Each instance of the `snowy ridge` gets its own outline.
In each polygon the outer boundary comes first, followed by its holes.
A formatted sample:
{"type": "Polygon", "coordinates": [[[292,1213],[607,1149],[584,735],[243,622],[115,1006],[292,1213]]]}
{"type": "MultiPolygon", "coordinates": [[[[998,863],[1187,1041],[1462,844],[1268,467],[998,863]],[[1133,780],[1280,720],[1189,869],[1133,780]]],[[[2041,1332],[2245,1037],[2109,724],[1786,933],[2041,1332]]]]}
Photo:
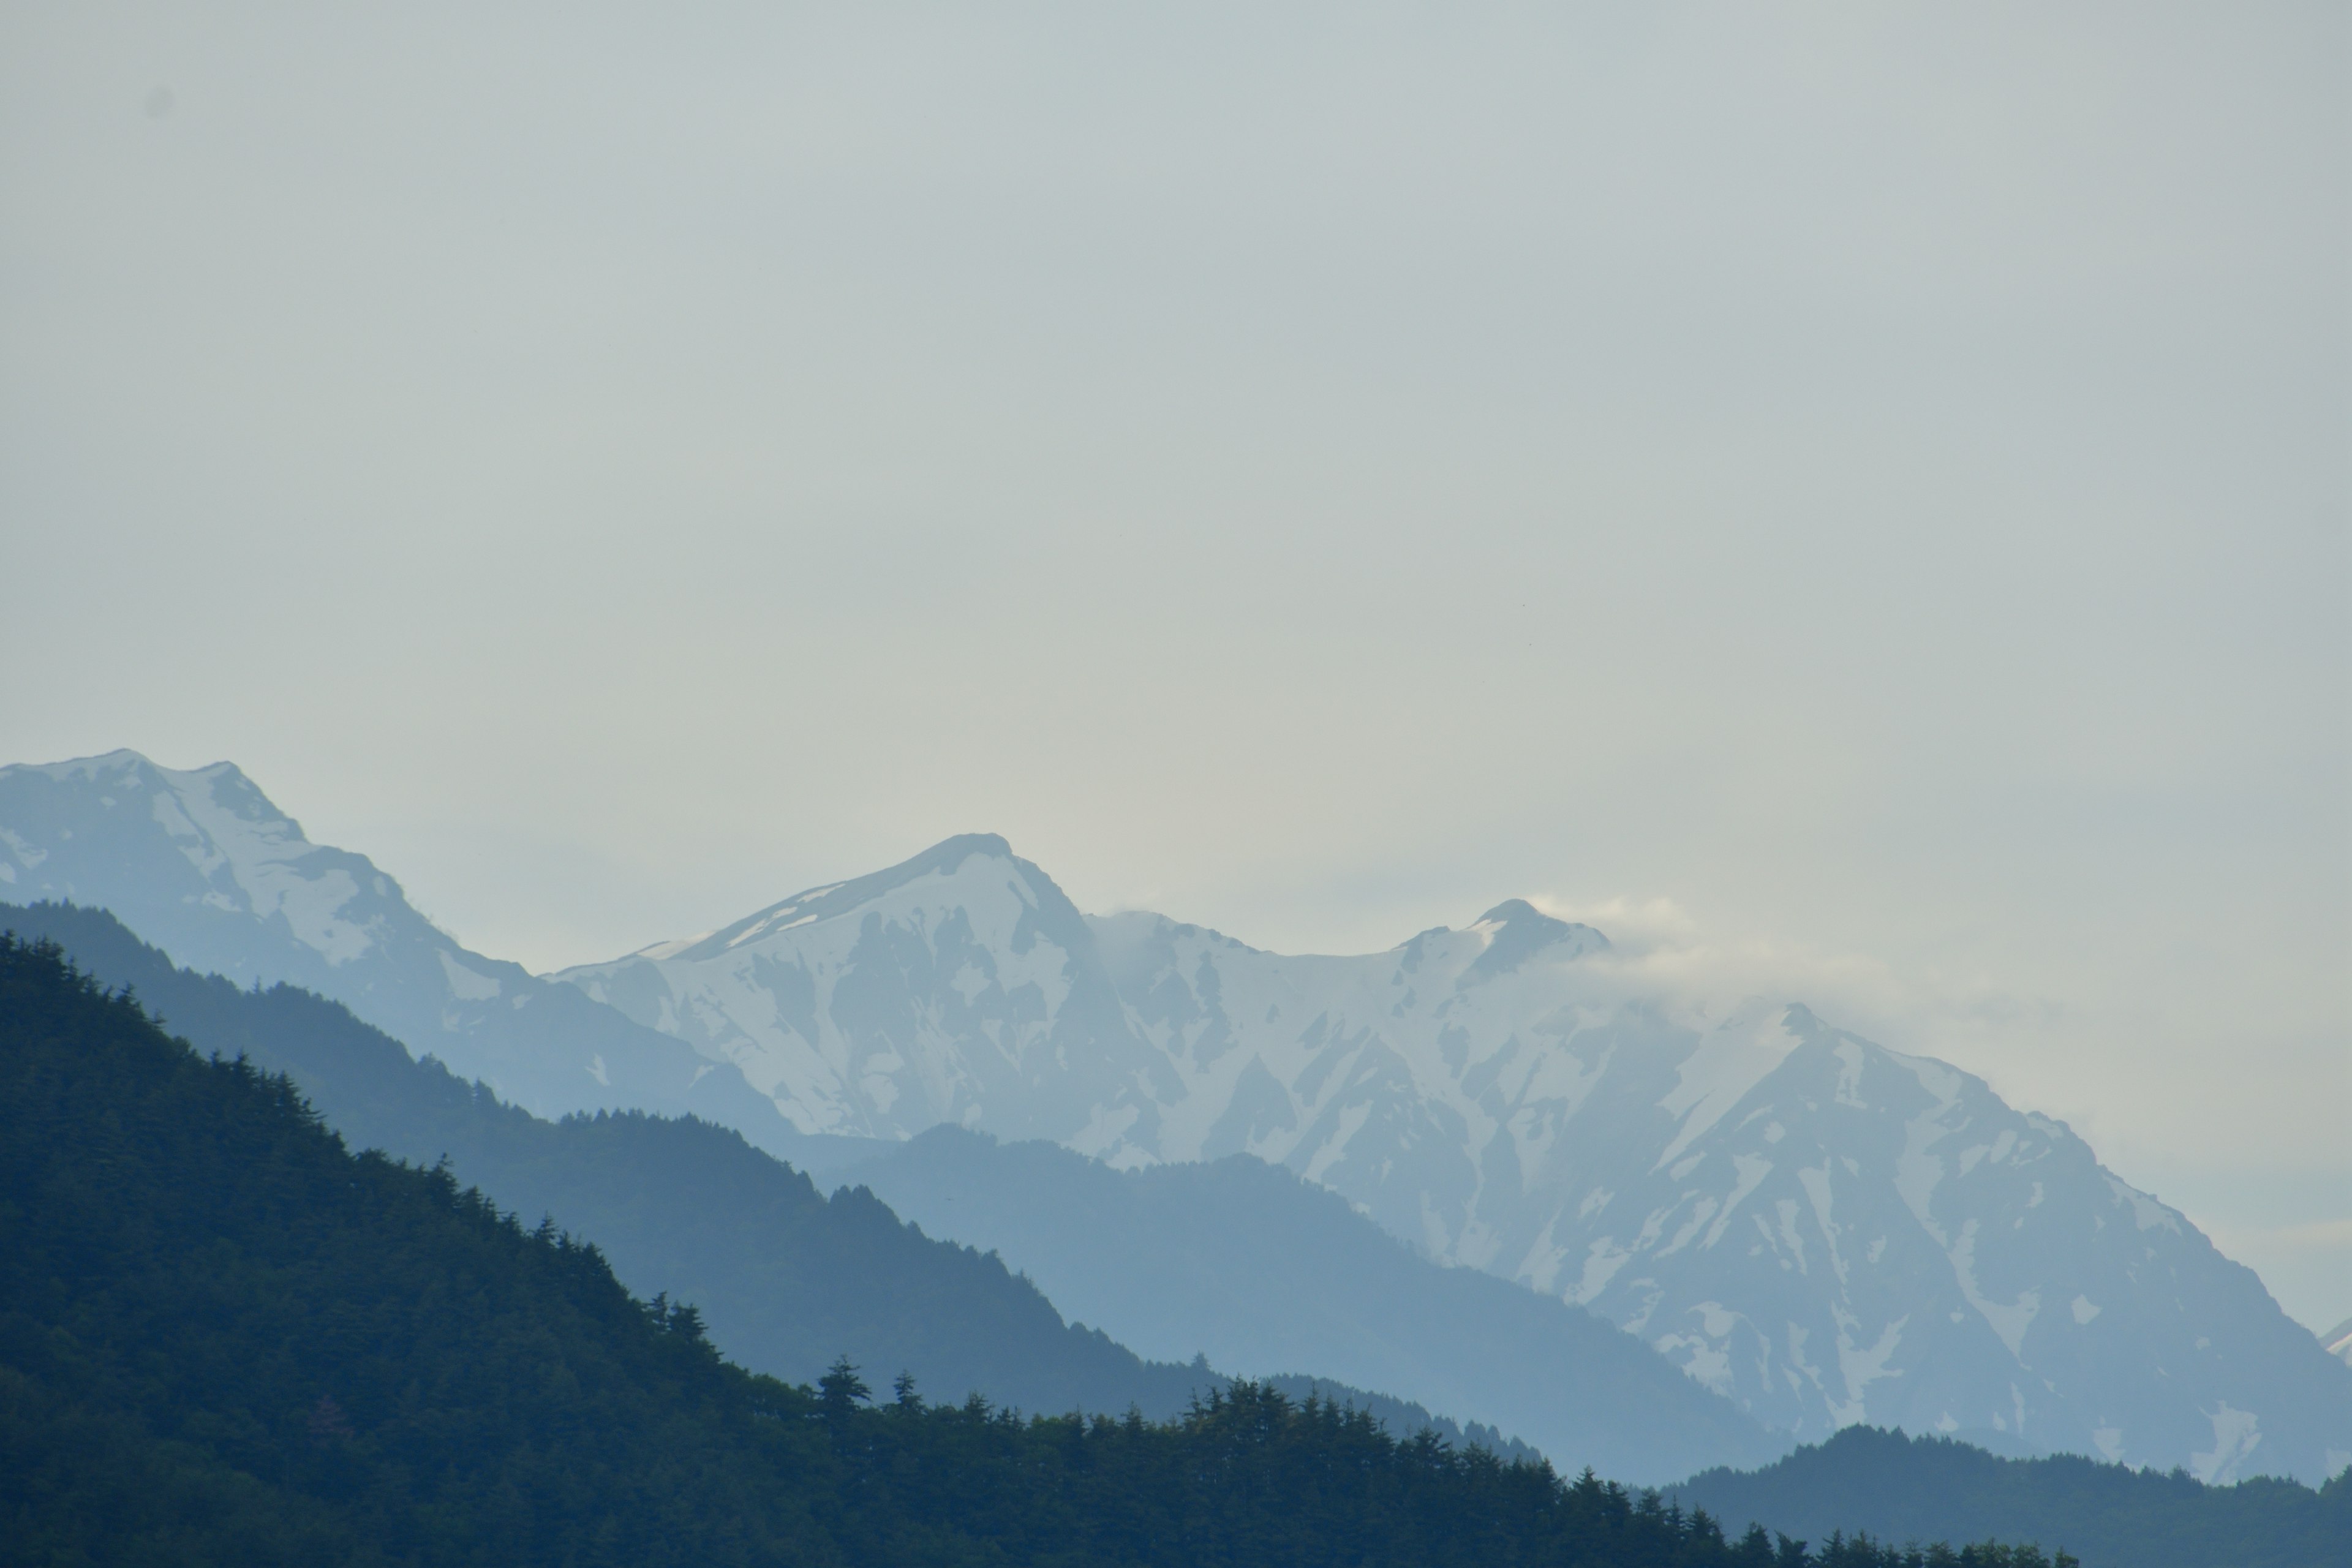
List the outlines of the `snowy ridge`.
{"type": "Polygon", "coordinates": [[[707,936],[558,975],[635,1020],[686,1040],[709,1058],[730,1062],[802,1131],[904,1137],[944,1121],[1058,1139],[1104,1104],[1125,1109],[1127,1128],[1153,1100],[1137,1089],[1155,1077],[1153,1052],[1133,1031],[1095,955],[1092,929],[1051,880],[992,835],[953,838],[889,872],[808,891],[707,936]]]}
{"type": "Polygon", "coordinates": [[[1045,1136],[1122,1168],[1251,1153],[1333,1189],[1436,1258],[1499,1274],[1601,1314],[1773,1427],[1809,1439],[1856,1422],[1983,1436],[2005,1447],[2079,1451],[2224,1480],[2266,1469],[2317,1478],[2352,1460],[2352,1378],[2180,1215],[2108,1173],[2064,1125],[2011,1109],[1973,1076],[1839,1031],[1796,1005],[1759,1003],[1709,1020],[1663,996],[1629,996],[1604,935],[1510,901],[1460,930],[1437,928],[1381,954],[1282,956],[1147,912],[1081,920],[1041,870],[989,837],[950,840],[892,871],[804,894],[717,934],[560,975],[645,1022],[735,1061],[802,1129],[905,1138],[946,1121],[1012,1139],[1045,1136]]]}
{"type": "Polygon", "coordinates": [[[74,824],[14,812],[0,842],[0,886],[12,897],[75,896],[78,876],[101,885],[121,863],[120,826],[132,826],[151,841],[159,838],[185,863],[175,891],[178,901],[281,926],[289,937],[332,967],[348,963],[381,945],[400,895],[365,859],[308,843],[299,825],[278,811],[237,768],[227,762],[180,772],[157,768],[134,752],[121,752],[50,765],[0,768],[0,796],[14,804],[37,792],[59,805],[95,805],[105,820],[97,833],[85,824],[78,844],[74,824]]]}
{"type": "Polygon", "coordinates": [[[105,907],[181,963],[248,983],[297,983],[342,1002],[362,1017],[540,1114],[635,1105],[700,1111],[753,1134],[782,1125],[763,1100],[671,1038],[588,1004],[574,991],[465,948],[410,907],[397,884],[362,856],[313,843],[234,765],[225,763],[186,771],[162,768],[132,751],[63,763],[0,768],[0,900],[25,904],[48,899],[105,907]]]}

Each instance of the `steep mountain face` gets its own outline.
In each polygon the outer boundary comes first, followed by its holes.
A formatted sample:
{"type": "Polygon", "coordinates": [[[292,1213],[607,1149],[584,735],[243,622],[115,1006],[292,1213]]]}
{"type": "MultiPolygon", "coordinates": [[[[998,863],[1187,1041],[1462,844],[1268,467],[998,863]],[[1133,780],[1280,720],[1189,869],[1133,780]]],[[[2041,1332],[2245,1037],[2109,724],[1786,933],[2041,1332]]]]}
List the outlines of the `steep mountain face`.
{"type": "Polygon", "coordinates": [[[1161,1054],[1139,1033],[1097,953],[1094,930],[1049,878],[992,835],[957,837],[887,872],[811,890],[696,941],[660,944],[612,963],[580,967],[557,975],[635,1019],[732,1063],[803,1132],[904,1138],[942,1122],[985,1126],[1003,1135],[1069,1141],[1085,1149],[1152,1142],[1158,1106],[1181,1100],[1183,1089],[1161,1054]]]}
{"type": "Polygon", "coordinates": [[[562,986],[464,948],[409,906],[396,883],[362,856],[313,843],[233,764],[169,771],[128,750],[58,764],[0,768],[0,899],[75,900],[110,909],[183,963],[248,983],[290,982],[344,1003],[362,1018],[541,1115],[625,1106],[698,1113],[766,1142],[783,1129],[766,1097],[752,1092],[737,1073],[562,986]]]}
{"type": "Polygon", "coordinates": [[[1043,872],[991,837],[967,837],[874,877],[807,893],[720,932],[559,975],[644,1022],[735,1060],[802,1130],[906,1137],[944,1121],[1012,1138],[1047,1138],[1123,1168],[1248,1152],[1336,1190],[1439,1260],[1480,1268],[1596,1311],[1772,1427],[1811,1438],[1864,1421],[2232,1478],[2263,1471],[2322,1479],[2352,1458],[2352,1377],[2180,1215],[2112,1176],[2063,1124],[2013,1110],[1968,1073],[1878,1047],[1786,1004],[1709,1020],[1632,988],[1601,933],[1507,902],[1463,931],[1437,929],[1379,955],[1289,958],[1147,913],[1081,921],[1043,872]]]}

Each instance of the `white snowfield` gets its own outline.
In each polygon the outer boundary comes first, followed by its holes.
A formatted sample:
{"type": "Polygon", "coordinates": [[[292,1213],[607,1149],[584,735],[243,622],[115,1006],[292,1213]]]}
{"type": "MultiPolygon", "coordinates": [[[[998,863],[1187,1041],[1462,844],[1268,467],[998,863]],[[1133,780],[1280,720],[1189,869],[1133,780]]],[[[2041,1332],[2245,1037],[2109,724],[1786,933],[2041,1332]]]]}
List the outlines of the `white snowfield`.
{"type": "Polygon", "coordinates": [[[1712,1018],[1630,985],[1602,934],[1510,901],[1473,923],[1362,957],[1283,957],[1148,913],[1084,918],[1045,874],[991,836],[954,838],[889,871],[807,892],[718,932],[543,979],[465,949],[425,921],[364,858],[310,842],[232,765],[174,773],[128,752],[59,765],[0,769],[0,901],[68,899],[108,908],[184,964],[312,987],[536,1110],[611,1104],[694,1110],[740,1126],[772,1104],[801,1131],[907,1137],[943,1121],[1058,1142],[1120,1166],[1254,1153],[1331,1187],[1440,1260],[1483,1268],[1591,1309],[1774,1427],[1809,1438],[1854,1422],[1967,1434],[2003,1447],[2077,1451],[2225,1480],[2264,1471],[2317,1479],[2352,1462],[2352,1370],[2278,1310],[2252,1272],[2223,1258],[2183,1216],[2111,1175],[2063,1124],[2011,1109],[1969,1074],[1881,1047],[1777,1002],[1712,1018]]]}

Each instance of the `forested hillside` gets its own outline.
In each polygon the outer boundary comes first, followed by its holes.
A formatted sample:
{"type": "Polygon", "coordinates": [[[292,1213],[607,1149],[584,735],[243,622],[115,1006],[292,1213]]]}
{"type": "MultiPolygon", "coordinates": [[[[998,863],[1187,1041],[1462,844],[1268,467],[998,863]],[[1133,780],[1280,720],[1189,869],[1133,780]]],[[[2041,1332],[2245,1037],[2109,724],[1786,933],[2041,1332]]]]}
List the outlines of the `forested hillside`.
{"type": "Polygon", "coordinates": [[[348,1152],[290,1084],[244,1061],[205,1060],[44,948],[0,936],[0,1530],[23,1561],[60,1563],[2045,1563],[2038,1550],[1904,1554],[1845,1542],[1815,1555],[1754,1531],[1729,1542],[1711,1522],[1590,1479],[1564,1486],[1546,1469],[1384,1436],[1371,1421],[1242,1384],[1171,1423],[1012,1416],[983,1404],[929,1408],[911,1386],[877,1410],[846,1365],[812,1390],[742,1372],[719,1358],[696,1312],[631,1300],[594,1249],[544,1226],[530,1231],[448,1175],[348,1152]]]}
{"type": "Polygon", "coordinates": [[[1832,1527],[1863,1528],[1885,1539],[1959,1539],[1993,1531],[2063,1546],[2090,1568],[2305,1568],[2352,1563],[2352,1470],[2315,1491],[2293,1481],[2263,1477],[2229,1486],[2206,1486],[2183,1472],[2137,1471],[2074,1456],[2009,1460],[1957,1442],[1855,1426],[1755,1472],[1714,1471],[1695,1478],[1667,1494],[1684,1504],[1734,1520],[1758,1520],[1790,1534],[1818,1536],[1832,1527]]]}
{"type": "MultiPolygon", "coordinates": [[[[905,1370],[931,1393],[1043,1411],[1122,1412],[1132,1405],[1151,1419],[1171,1416],[1227,1381],[1207,1365],[1144,1362],[1097,1331],[1065,1323],[1052,1303],[993,1257],[923,1236],[860,1188],[825,1197],[803,1175],[710,1124],[632,1113],[541,1121],[409,1051],[338,1005],[289,985],[254,990],[178,968],[105,911],[48,903],[25,908],[0,905],[0,929],[57,941],[79,968],[112,987],[131,986],[149,1008],[200,1049],[286,1073],[353,1148],[379,1148],[423,1166],[446,1157],[457,1178],[530,1220],[548,1215],[574,1235],[593,1240],[632,1290],[695,1303],[720,1350],[747,1369],[808,1382],[841,1354],[888,1375],[905,1370]]],[[[1538,1457],[1507,1435],[1434,1415],[1416,1405],[1324,1382],[1320,1392],[1371,1412],[1400,1437],[1428,1426],[1456,1445],[1475,1440],[1507,1458],[1538,1457]]],[[[1281,1384],[1303,1397],[1307,1377],[1281,1384]]]]}

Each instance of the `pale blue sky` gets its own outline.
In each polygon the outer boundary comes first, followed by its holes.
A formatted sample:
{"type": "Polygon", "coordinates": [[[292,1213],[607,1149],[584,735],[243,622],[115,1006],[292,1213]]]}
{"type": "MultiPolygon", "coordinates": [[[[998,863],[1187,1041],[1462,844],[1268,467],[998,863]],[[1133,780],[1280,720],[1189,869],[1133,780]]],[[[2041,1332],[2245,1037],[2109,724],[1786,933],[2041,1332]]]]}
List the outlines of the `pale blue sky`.
{"type": "Polygon", "coordinates": [[[174,767],[234,758],[318,836],[371,853],[469,942],[541,966],[612,956],[974,829],[1003,832],[1091,909],[1149,905],[1277,949],[1372,949],[1520,893],[1594,909],[1683,954],[1694,984],[1784,992],[2076,1123],[2121,1173],[2189,1211],[2319,1327],[2352,1311],[2352,681],[2347,681],[2347,71],[2340,5],[1933,7],[1139,7],[550,9],[44,6],[0,10],[0,524],[7,532],[0,761],[133,746],[174,767]]]}

